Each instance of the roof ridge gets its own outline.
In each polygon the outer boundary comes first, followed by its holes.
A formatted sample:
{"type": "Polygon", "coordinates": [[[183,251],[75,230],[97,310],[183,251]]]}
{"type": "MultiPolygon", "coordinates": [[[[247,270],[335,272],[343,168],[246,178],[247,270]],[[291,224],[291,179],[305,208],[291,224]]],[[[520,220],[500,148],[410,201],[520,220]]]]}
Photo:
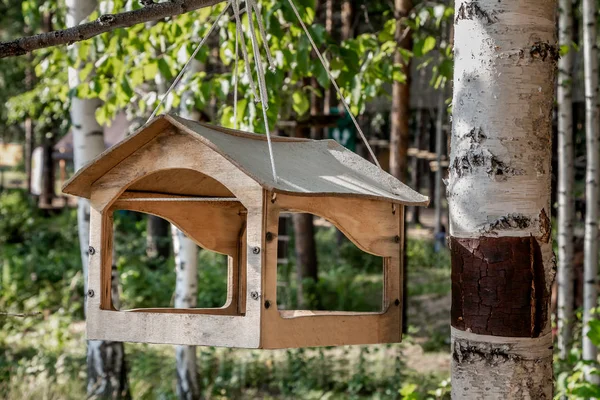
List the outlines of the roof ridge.
{"type": "MultiPolygon", "coordinates": [[[[266,135],[232,129],[204,122],[188,120],[173,114],[163,114],[164,117],[172,123],[179,125],[183,125],[183,128],[190,129],[188,124],[194,124],[223,133],[233,136],[256,140],[267,141],[266,135]]],[[[292,143],[297,142],[319,142],[318,140],[299,138],[280,136],[274,135],[270,139],[275,142],[288,142],[292,143]]]]}

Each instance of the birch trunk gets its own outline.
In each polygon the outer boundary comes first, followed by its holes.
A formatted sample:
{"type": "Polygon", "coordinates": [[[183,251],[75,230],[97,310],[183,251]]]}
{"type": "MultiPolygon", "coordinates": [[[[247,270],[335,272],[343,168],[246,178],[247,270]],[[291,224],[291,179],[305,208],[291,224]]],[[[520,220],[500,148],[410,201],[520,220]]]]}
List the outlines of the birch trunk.
{"type": "MultiPolygon", "coordinates": [[[[403,59],[399,49],[394,53],[394,64],[403,66],[403,71],[406,76],[406,81],[402,83],[394,81],[392,91],[391,130],[390,137],[390,173],[401,181],[405,182],[408,167],[409,128],[410,108],[410,62],[405,62],[403,59]]],[[[412,7],[412,0],[395,0],[396,36],[397,45],[401,48],[411,50],[411,35],[403,33],[405,25],[401,21],[406,18],[412,7]]]]}
{"type": "MultiPolygon", "coordinates": [[[[175,308],[195,308],[197,305],[197,289],[198,281],[197,268],[198,248],[195,243],[176,227],[172,225],[172,234],[175,258],[176,280],[175,308]]],[[[176,346],[177,391],[179,398],[183,400],[193,400],[200,399],[200,392],[198,381],[196,362],[196,346],[176,346]]]]}
{"type": "MultiPolygon", "coordinates": [[[[130,397],[126,371],[124,348],[122,343],[97,341],[88,341],[87,346],[87,391],[89,397],[122,399],[130,397]]],[[[71,127],[73,135],[74,160],[75,170],[78,170],[104,150],[103,129],[96,121],[95,113],[99,103],[95,100],[78,99],[74,96],[71,102],[71,127]]],[[[89,201],[85,199],[78,199],[78,228],[80,247],[84,276],[85,294],[87,291],[90,208],[89,201]]],[[[67,27],[75,27],[96,9],[97,4],[95,0],[67,0],[67,27]]],[[[69,68],[69,84],[72,89],[79,85],[79,72],[77,68],[69,68]]],[[[118,289],[113,295],[114,302],[118,303],[118,289]]],[[[118,277],[113,275],[113,285],[118,285],[118,277]]]]}
{"type": "Polygon", "coordinates": [[[556,41],[555,3],[541,0],[505,2],[494,0],[467,1],[459,0],[456,4],[455,35],[455,59],[451,158],[448,190],[452,262],[452,399],[552,399],[553,389],[552,356],[552,338],[549,313],[551,287],[554,277],[550,222],[550,196],[552,121],[555,76],[558,56],[556,41]]]}
{"type": "MultiPolygon", "coordinates": [[[[197,307],[198,275],[198,256],[199,248],[194,242],[175,226],[171,224],[172,239],[175,258],[176,279],[175,302],[175,308],[193,308],[197,307]]],[[[196,400],[201,398],[196,361],[196,346],[176,346],[177,392],[180,400],[196,400]]],[[[191,111],[192,106],[187,103],[193,103],[193,93],[187,92],[182,95],[180,115],[184,118],[195,120],[199,120],[199,116],[191,111]]],[[[200,71],[202,66],[199,62],[195,61],[191,66],[189,76],[194,72],[200,71]]]]}
{"type": "MultiPolygon", "coordinates": [[[[584,257],[583,324],[583,360],[597,361],[597,349],[587,336],[589,329],[589,323],[594,317],[592,311],[597,305],[598,295],[597,285],[598,262],[598,247],[599,243],[598,232],[598,204],[599,200],[598,173],[600,157],[598,99],[598,58],[596,30],[596,3],[592,0],[583,0],[583,35],[586,123],[586,210],[584,244],[584,257]]],[[[585,374],[588,381],[598,382],[598,375],[585,374]]]]}
{"type": "Polygon", "coordinates": [[[434,193],[435,199],[434,234],[436,235],[441,232],[442,222],[442,216],[443,206],[442,201],[443,181],[443,170],[441,165],[442,161],[444,136],[443,128],[445,113],[445,89],[440,89],[437,108],[436,131],[436,153],[437,169],[435,175],[435,189],[434,193]]]}
{"type": "Polygon", "coordinates": [[[558,290],[557,308],[558,316],[558,342],[559,356],[563,361],[567,358],[572,342],[573,316],[573,224],[574,213],[573,188],[574,177],[572,88],[573,53],[571,46],[573,41],[572,0],[559,0],[559,45],[569,47],[569,52],[561,57],[558,64],[558,84],[557,89],[558,111],[558,242],[558,274],[557,278],[558,290]]]}

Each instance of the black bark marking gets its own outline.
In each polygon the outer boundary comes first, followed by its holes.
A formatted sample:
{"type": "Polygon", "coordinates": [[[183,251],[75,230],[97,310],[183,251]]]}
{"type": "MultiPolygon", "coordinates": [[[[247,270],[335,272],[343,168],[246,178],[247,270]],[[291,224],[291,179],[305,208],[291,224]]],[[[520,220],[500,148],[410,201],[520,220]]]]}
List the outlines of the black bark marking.
{"type": "Polygon", "coordinates": [[[473,143],[479,144],[483,142],[487,137],[483,132],[482,128],[480,127],[476,127],[478,128],[472,128],[465,136],[465,138],[468,138],[473,143]]]}
{"type": "MultiPolygon", "coordinates": [[[[521,175],[523,171],[512,167],[500,160],[495,156],[490,153],[486,154],[481,150],[476,148],[476,144],[473,144],[469,150],[461,155],[455,157],[451,165],[451,170],[453,170],[459,178],[473,173],[476,168],[484,167],[487,175],[493,180],[504,180],[509,176],[521,175]]],[[[478,136],[481,141],[485,137],[478,136]]],[[[476,135],[478,133],[474,132],[472,136],[476,135]]]]}
{"type": "Polygon", "coordinates": [[[500,217],[495,221],[487,225],[482,231],[484,233],[489,233],[500,230],[521,229],[525,229],[530,227],[532,222],[530,217],[520,214],[509,214],[509,215],[500,217]]]}
{"type": "Polygon", "coordinates": [[[86,137],[103,136],[103,131],[99,130],[95,130],[85,134],[85,138],[86,137]]]}
{"type": "Polygon", "coordinates": [[[545,282],[545,276],[541,253],[537,240],[532,237],[501,237],[495,238],[483,237],[476,239],[463,239],[451,237],[452,271],[452,300],[451,323],[454,328],[479,334],[512,337],[538,337],[547,322],[549,294],[545,282]]]}
{"type": "Polygon", "coordinates": [[[87,390],[88,398],[110,399],[129,400],[131,396],[127,380],[127,369],[124,350],[123,343],[106,341],[101,343],[98,352],[88,349],[87,361],[88,371],[88,385],[87,390]],[[96,361],[96,357],[100,357],[100,361],[96,361]]]}
{"type": "Polygon", "coordinates": [[[452,356],[454,361],[459,364],[470,364],[475,362],[484,361],[486,365],[493,367],[511,361],[516,361],[520,360],[520,357],[498,348],[492,348],[488,349],[487,346],[483,347],[467,343],[460,340],[456,340],[453,345],[452,356]]]}
{"type": "Polygon", "coordinates": [[[546,59],[553,62],[557,62],[560,56],[558,46],[543,42],[535,42],[531,47],[529,52],[532,58],[539,58],[543,61],[546,61],[546,59]]]}
{"type": "Polygon", "coordinates": [[[468,3],[462,3],[456,14],[456,18],[455,22],[462,20],[470,20],[477,19],[482,21],[489,25],[499,21],[495,14],[496,12],[489,13],[481,8],[477,2],[473,1],[468,3]]]}

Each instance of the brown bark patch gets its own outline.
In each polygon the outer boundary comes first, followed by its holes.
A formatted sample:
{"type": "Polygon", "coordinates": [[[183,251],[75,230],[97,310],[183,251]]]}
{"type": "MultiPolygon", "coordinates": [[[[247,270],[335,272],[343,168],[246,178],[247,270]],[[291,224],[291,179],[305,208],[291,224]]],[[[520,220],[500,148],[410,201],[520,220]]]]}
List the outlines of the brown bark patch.
{"type": "Polygon", "coordinates": [[[537,240],[532,237],[483,237],[476,239],[463,239],[451,237],[452,273],[452,302],[451,321],[454,328],[479,334],[512,337],[538,337],[547,322],[547,308],[549,296],[545,283],[545,276],[541,253],[537,240]]]}

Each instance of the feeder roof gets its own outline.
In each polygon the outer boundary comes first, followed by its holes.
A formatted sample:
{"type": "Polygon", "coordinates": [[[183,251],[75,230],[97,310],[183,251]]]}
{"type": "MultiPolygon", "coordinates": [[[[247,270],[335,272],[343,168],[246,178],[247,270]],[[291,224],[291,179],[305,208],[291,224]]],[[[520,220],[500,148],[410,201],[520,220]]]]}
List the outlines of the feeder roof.
{"type": "Polygon", "coordinates": [[[272,175],[266,136],[233,130],[188,120],[172,115],[160,115],[118,144],[103,153],[75,174],[63,187],[63,192],[90,199],[92,184],[119,163],[167,129],[174,127],[181,132],[188,134],[224,157],[267,190],[295,195],[314,196],[347,196],[385,200],[406,205],[428,205],[428,198],[416,192],[386,172],[332,140],[313,140],[272,136],[273,151],[278,178],[277,183],[272,175]]]}

